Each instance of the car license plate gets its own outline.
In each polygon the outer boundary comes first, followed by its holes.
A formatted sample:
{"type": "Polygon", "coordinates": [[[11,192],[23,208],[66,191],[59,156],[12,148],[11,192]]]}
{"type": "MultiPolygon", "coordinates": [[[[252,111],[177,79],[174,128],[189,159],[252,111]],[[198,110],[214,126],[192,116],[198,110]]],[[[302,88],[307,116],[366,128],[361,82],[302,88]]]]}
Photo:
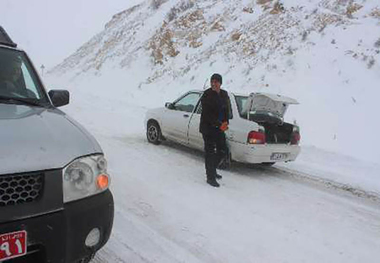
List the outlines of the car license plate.
{"type": "Polygon", "coordinates": [[[13,258],[22,256],[26,254],[27,252],[27,232],[25,231],[19,231],[17,232],[8,233],[4,234],[0,234],[0,262],[13,258]]]}
{"type": "Polygon", "coordinates": [[[270,158],[272,160],[276,161],[283,160],[287,159],[288,155],[288,153],[273,153],[270,158]]]}

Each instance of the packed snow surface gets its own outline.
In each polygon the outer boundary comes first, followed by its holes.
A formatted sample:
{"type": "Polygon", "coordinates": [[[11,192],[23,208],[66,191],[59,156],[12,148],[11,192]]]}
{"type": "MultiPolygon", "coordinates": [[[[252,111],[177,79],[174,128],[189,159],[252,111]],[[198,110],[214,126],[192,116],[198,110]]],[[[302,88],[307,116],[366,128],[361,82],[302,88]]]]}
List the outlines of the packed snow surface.
{"type": "Polygon", "coordinates": [[[120,262],[133,263],[158,262],[162,263],[185,262],[376,262],[380,255],[380,210],[378,201],[356,196],[344,190],[328,187],[323,184],[312,182],[308,178],[326,178],[347,184],[357,185],[380,192],[379,182],[375,177],[379,167],[368,165],[352,158],[319,150],[312,147],[304,147],[300,159],[291,164],[277,165],[271,168],[235,164],[230,171],[219,171],[223,176],[220,189],[215,189],[205,183],[203,154],[171,143],[165,143],[159,146],[149,144],[145,137],[143,121],[146,108],[123,102],[118,95],[109,95],[105,90],[89,86],[71,90],[72,103],[63,109],[79,121],[96,136],[103,148],[109,163],[109,172],[112,177],[112,189],[115,200],[115,219],[113,233],[108,243],[98,254],[94,262],[109,263],[120,262]],[[336,160],[336,166],[329,165],[332,157],[336,160]],[[368,181],[357,179],[372,175],[368,181]],[[293,176],[294,171],[303,176],[293,176]],[[355,176],[356,170],[361,174],[355,176]]]}

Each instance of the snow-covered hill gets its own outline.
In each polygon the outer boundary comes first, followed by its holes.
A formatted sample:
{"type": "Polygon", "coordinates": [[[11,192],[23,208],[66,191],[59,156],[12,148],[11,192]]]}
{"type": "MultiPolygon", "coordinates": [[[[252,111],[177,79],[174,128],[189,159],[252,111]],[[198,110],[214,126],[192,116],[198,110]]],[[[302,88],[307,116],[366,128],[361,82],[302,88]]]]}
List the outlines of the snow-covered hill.
{"type": "Polygon", "coordinates": [[[224,76],[224,88],[242,93],[256,91],[274,92],[294,97],[302,104],[290,110],[287,117],[289,121],[297,120],[301,127],[303,143],[379,163],[377,149],[380,149],[380,142],[377,138],[380,125],[378,120],[380,89],[380,3],[375,0],[335,0],[283,1],[279,2],[268,0],[246,1],[228,1],[208,0],[202,1],[148,0],[114,16],[102,31],[81,47],[71,56],[50,71],[47,81],[52,87],[65,86],[75,94],[76,87],[121,103],[150,107],[163,105],[188,89],[202,89],[209,76],[216,71],[224,76]]]}

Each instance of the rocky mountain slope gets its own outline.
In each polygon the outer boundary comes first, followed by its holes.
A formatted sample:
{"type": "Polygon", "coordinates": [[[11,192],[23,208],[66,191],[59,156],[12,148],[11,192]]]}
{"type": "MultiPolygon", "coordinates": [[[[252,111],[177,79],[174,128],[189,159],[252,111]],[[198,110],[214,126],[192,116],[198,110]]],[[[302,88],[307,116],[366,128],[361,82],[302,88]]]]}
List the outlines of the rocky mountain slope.
{"type": "MultiPolygon", "coordinates": [[[[310,34],[324,35],[326,27],[339,27],[345,30],[350,26],[354,26],[364,20],[373,20],[372,23],[380,22],[380,5],[371,4],[367,0],[361,3],[345,0],[334,0],[310,1],[305,5],[304,1],[294,1],[290,4],[268,0],[246,1],[201,1],[187,0],[179,1],[151,0],[142,3],[114,16],[110,22],[106,24],[105,29],[85,44],[75,53],[55,68],[54,72],[64,73],[80,67],[82,73],[90,70],[99,71],[105,63],[111,62],[122,68],[128,67],[142,55],[149,55],[152,61],[152,66],[162,70],[154,74],[155,78],[161,76],[173,66],[176,73],[182,75],[192,68],[206,61],[213,61],[214,55],[221,55],[225,57],[225,62],[239,62],[246,64],[246,70],[250,70],[259,63],[264,63],[271,59],[282,56],[292,56],[299,50],[317,44],[307,39],[310,34]]],[[[345,50],[349,55],[364,60],[369,68],[375,64],[375,56],[379,53],[380,43],[380,38],[373,43],[371,50],[366,47],[345,50]]],[[[364,41],[359,39],[358,44],[364,41]]],[[[230,63],[231,70],[234,65],[230,63]]]]}

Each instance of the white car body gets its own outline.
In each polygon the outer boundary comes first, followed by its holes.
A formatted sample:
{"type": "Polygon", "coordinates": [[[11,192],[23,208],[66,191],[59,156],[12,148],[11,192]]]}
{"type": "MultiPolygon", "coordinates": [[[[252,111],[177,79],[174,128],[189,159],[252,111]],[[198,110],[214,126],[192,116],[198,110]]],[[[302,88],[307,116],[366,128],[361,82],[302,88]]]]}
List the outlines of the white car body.
{"type": "MultiPolygon", "coordinates": [[[[251,144],[247,142],[248,134],[252,131],[258,131],[264,128],[254,121],[242,118],[239,113],[238,105],[235,97],[247,97],[247,104],[252,103],[253,99],[246,95],[238,95],[228,92],[231,103],[232,117],[229,121],[229,128],[226,132],[227,143],[229,147],[231,155],[231,160],[246,163],[269,163],[294,161],[300,153],[300,146],[297,144],[286,143],[280,144],[271,144],[267,143],[263,144],[251,144]]],[[[200,117],[201,116],[199,107],[200,103],[200,98],[203,92],[198,90],[188,92],[172,103],[166,103],[165,107],[148,110],[145,120],[146,129],[151,122],[156,122],[160,128],[161,136],[167,139],[195,149],[202,150],[204,147],[202,135],[199,131],[200,117]],[[185,97],[196,102],[193,109],[189,108],[184,110],[178,109],[170,109],[170,105],[176,105],[177,101],[185,100],[185,97]]],[[[268,98],[280,101],[284,107],[279,114],[284,114],[289,104],[297,104],[296,100],[278,95],[260,93],[268,98]]]]}

